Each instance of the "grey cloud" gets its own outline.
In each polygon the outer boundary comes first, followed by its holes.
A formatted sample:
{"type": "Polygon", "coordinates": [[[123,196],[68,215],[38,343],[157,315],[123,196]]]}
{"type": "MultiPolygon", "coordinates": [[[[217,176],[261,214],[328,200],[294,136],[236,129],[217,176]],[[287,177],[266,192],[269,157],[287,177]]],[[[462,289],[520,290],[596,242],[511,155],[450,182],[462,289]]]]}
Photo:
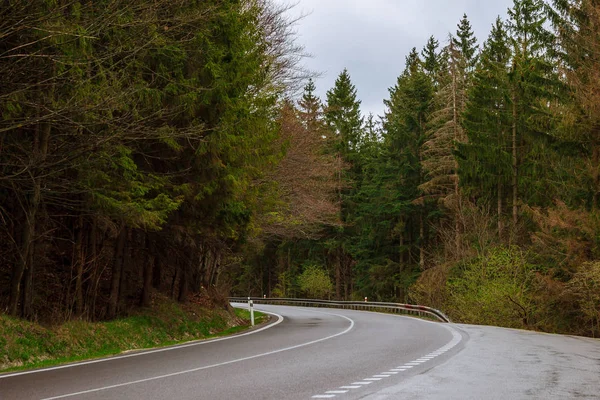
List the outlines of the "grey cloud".
{"type": "MultiPolygon", "coordinates": [[[[384,111],[383,99],[388,98],[388,88],[394,85],[397,77],[403,70],[405,57],[412,47],[422,48],[431,34],[444,44],[447,40],[448,34],[456,32],[456,26],[464,12],[468,15],[476,35],[481,43],[487,38],[491,25],[498,15],[504,18],[507,10],[512,4],[512,0],[300,0],[291,12],[296,15],[305,12],[310,13],[297,26],[299,41],[313,57],[304,61],[307,67],[322,74],[322,78],[316,82],[319,95],[323,98],[343,68],[348,68],[361,100],[363,113],[372,112],[377,115],[382,115],[384,111]]],[[[289,0],[275,0],[282,3],[289,3],[289,0]]]]}

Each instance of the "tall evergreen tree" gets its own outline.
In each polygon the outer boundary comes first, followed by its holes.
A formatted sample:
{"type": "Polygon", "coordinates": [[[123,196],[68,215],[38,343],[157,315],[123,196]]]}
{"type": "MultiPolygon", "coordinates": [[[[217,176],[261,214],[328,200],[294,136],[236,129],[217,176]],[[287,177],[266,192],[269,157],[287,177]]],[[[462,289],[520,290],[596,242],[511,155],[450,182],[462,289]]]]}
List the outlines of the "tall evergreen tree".
{"type": "Polygon", "coordinates": [[[510,90],[508,78],[508,71],[511,54],[507,33],[503,22],[498,17],[485,44],[474,73],[472,86],[469,90],[463,121],[468,142],[459,145],[459,173],[462,185],[470,197],[476,197],[491,205],[495,202],[497,208],[498,230],[501,235],[504,227],[502,220],[512,172],[510,145],[511,115],[510,104],[510,90]]]}
{"type": "Polygon", "coordinates": [[[348,161],[352,161],[353,155],[356,151],[360,142],[363,124],[363,119],[361,115],[360,108],[361,101],[357,99],[357,93],[356,89],[346,68],[340,74],[334,83],[334,87],[327,92],[327,105],[325,114],[325,118],[329,126],[339,136],[339,149],[343,156],[348,161]]]}
{"type": "Polygon", "coordinates": [[[543,176],[545,167],[547,152],[544,148],[551,116],[548,104],[554,97],[558,80],[550,60],[549,51],[553,42],[553,35],[545,29],[547,20],[544,0],[514,0],[513,7],[507,11],[509,16],[507,24],[512,50],[512,57],[509,78],[511,90],[512,126],[511,138],[512,144],[512,208],[513,226],[516,227],[519,217],[519,204],[524,198],[540,205],[547,200],[547,191],[543,176]]]}
{"type": "Polygon", "coordinates": [[[584,149],[584,153],[590,167],[588,172],[591,178],[590,199],[591,208],[600,209],[600,94],[598,90],[600,86],[600,52],[598,48],[600,41],[600,3],[595,0],[553,0],[554,9],[549,10],[558,39],[558,46],[557,51],[569,90],[570,100],[555,112],[561,120],[564,127],[561,133],[563,140],[576,142],[584,149]]]}
{"type": "Polygon", "coordinates": [[[422,57],[422,62],[424,71],[434,80],[440,68],[441,58],[440,54],[438,50],[439,46],[439,41],[435,39],[432,35],[423,49],[421,53],[422,57]]]}
{"type": "MultiPolygon", "coordinates": [[[[423,183],[424,175],[422,170],[423,152],[423,146],[427,139],[426,125],[434,89],[432,79],[417,54],[414,48],[406,59],[406,68],[399,78],[396,85],[390,89],[390,99],[384,102],[387,108],[383,126],[387,152],[397,165],[397,184],[400,185],[398,202],[404,206],[399,210],[400,240],[403,244],[407,236],[412,243],[417,246],[419,253],[419,264],[420,268],[425,268],[425,255],[426,205],[422,198],[419,186],[423,183]]],[[[407,259],[411,258],[410,254],[407,259]]]]}
{"type": "Polygon", "coordinates": [[[478,51],[477,40],[472,29],[471,24],[466,14],[463,14],[463,16],[457,27],[456,36],[452,40],[455,48],[460,51],[466,65],[466,69],[467,73],[471,73],[474,69],[477,62],[477,53],[478,51]]]}
{"type": "Polygon", "coordinates": [[[299,110],[301,118],[307,125],[308,129],[314,129],[318,125],[322,112],[321,113],[322,107],[321,100],[315,95],[316,87],[312,78],[311,77],[305,87],[301,98],[298,102],[299,110]]]}
{"type": "Polygon", "coordinates": [[[337,78],[333,87],[327,93],[327,103],[325,111],[325,119],[330,129],[336,136],[334,140],[339,165],[347,166],[344,170],[340,169],[339,178],[339,187],[340,219],[345,226],[342,232],[337,232],[330,247],[335,254],[336,261],[335,276],[337,298],[347,297],[349,290],[351,271],[351,260],[347,250],[347,244],[352,234],[352,222],[354,218],[355,210],[354,200],[360,181],[361,168],[359,150],[362,139],[363,121],[360,110],[360,101],[357,97],[357,92],[348,72],[345,68],[337,78]]]}
{"type": "Polygon", "coordinates": [[[434,96],[432,104],[432,111],[428,121],[427,141],[424,145],[423,157],[424,181],[419,187],[423,192],[425,197],[438,200],[445,209],[450,211],[454,220],[455,240],[457,249],[460,245],[460,201],[458,168],[457,161],[454,156],[456,145],[465,141],[462,118],[466,100],[466,94],[467,68],[461,51],[455,44],[454,39],[450,37],[449,43],[444,52],[447,60],[442,64],[446,66],[438,74],[438,89],[434,96]]]}

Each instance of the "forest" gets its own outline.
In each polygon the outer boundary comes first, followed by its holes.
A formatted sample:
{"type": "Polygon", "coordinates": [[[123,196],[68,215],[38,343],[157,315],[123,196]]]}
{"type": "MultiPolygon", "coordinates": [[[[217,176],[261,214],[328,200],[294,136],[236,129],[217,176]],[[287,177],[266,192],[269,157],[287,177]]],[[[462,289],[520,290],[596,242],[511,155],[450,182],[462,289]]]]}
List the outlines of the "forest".
{"type": "Polygon", "coordinates": [[[424,304],[443,310],[455,321],[600,337],[600,0],[514,0],[505,20],[497,19],[486,38],[477,39],[466,14],[447,37],[430,39],[412,49],[391,85],[383,116],[365,115],[349,71],[343,69],[323,100],[316,95],[316,74],[303,68],[304,49],[298,42],[291,7],[269,0],[103,0],[90,2],[67,0],[6,0],[0,7],[0,313],[35,321],[110,320],[150,304],[157,293],[183,303],[204,296],[223,303],[228,295],[381,300],[424,304]]]}

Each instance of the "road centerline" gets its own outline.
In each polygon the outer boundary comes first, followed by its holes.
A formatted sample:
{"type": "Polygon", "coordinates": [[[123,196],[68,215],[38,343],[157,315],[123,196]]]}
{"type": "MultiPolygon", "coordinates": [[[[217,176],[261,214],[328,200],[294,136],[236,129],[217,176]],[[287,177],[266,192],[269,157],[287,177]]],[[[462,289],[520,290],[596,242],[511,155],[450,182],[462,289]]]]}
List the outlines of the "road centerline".
{"type": "MultiPolygon", "coordinates": [[[[250,356],[205,366],[147,378],[91,389],[70,393],[44,398],[41,400],[53,400],[65,398],[112,389],[132,385],[171,377],[195,372],[208,369],[222,366],[253,359],[267,356],[288,351],[318,343],[341,336],[349,332],[354,328],[355,324],[354,320],[346,316],[340,314],[311,310],[309,310],[316,313],[336,316],[345,319],[350,322],[350,326],[343,331],[329,336],[304,343],[275,350],[250,356]]],[[[281,315],[269,312],[269,314],[275,315],[283,319],[281,315]]],[[[236,335],[238,337],[243,335],[236,335]]]]}

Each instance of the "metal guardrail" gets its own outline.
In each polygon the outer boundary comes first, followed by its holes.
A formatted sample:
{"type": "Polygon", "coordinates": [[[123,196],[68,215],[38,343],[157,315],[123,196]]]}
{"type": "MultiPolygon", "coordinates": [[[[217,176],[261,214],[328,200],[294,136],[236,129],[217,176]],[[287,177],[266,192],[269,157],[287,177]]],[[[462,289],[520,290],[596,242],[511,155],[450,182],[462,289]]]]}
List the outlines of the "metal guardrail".
{"type": "Polygon", "coordinates": [[[230,297],[229,302],[246,303],[251,301],[255,304],[268,304],[287,305],[311,307],[329,307],[358,310],[372,311],[385,309],[405,313],[410,315],[429,316],[436,318],[442,322],[450,323],[451,321],[445,314],[438,310],[427,306],[397,303],[377,302],[343,301],[303,299],[285,298],[244,297],[230,297]]]}

